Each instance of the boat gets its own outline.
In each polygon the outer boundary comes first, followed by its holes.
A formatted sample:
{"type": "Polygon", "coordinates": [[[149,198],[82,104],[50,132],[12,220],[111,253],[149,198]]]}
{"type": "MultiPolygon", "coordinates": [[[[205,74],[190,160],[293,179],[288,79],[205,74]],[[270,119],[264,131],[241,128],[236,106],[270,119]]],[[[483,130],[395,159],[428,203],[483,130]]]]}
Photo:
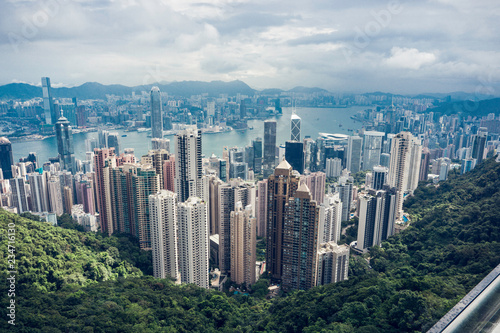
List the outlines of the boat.
{"type": "Polygon", "coordinates": [[[128,135],[124,134],[120,137],[128,137],[126,136],[128,135]]]}

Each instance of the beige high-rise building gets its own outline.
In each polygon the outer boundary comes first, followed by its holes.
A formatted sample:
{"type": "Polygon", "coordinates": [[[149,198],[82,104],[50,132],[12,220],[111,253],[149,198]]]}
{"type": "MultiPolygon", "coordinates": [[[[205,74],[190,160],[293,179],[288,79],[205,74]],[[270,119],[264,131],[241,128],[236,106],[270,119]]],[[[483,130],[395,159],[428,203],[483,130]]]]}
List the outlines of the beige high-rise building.
{"type": "Polygon", "coordinates": [[[110,235],[114,232],[113,223],[113,217],[111,203],[110,173],[110,169],[116,167],[116,159],[114,153],[114,148],[108,149],[109,148],[96,149],[94,151],[94,168],[95,172],[94,176],[95,192],[100,223],[100,232],[107,233],[110,235]]]}
{"type": "Polygon", "coordinates": [[[177,214],[177,195],[170,191],[162,190],[156,194],[149,195],[149,205],[151,225],[151,242],[153,262],[153,275],[158,278],[165,278],[169,277],[177,280],[179,279],[178,250],[177,231],[178,227],[177,214]]]}
{"type": "Polygon", "coordinates": [[[219,200],[219,187],[225,184],[225,183],[215,176],[211,176],[209,179],[209,217],[210,231],[210,235],[219,234],[219,222],[220,214],[219,207],[220,209],[219,200]]]}
{"type": "Polygon", "coordinates": [[[64,193],[63,197],[64,199],[64,204],[63,209],[64,213],[66,213],[71,215],[73,203],[73,191],[71,187],[67,186],[66,185],[63,189],[64,193]]]}
{"type": "Polygon", "coordinates": [[[239,284],[245,283],[248,285],[254,284],[256,280],[256,219],[252,214],[252,209],[251,205],[247,205],[243,211],[242,202],[237,202],[235,209],[230,215],[231,229],[231,280],[239,284]]]}
{"type": "Polygon", "coordinates": [[[59,177],[51,176],[48,182],[48,188],[50,207],[50,211],[54,213],[59,216],[63,214],[64,210],[63,203],[63,197],[59,177]]]}
{"type": "MultiPolygon", "coordinates": [[[[247,183],[240,179],[234,179],[228,183],[219,186],[219,193],[218,197],[219,209],[219,267],[221,271],[227,273],[231,272],[231,232],[230,213],[235,210],[235,206],[237,202],[241,202],[243,206],[252,205],[252,210],[255,204],[255,185],[252,183],[247,183]]],[[[253,210],[253,217],[255,213],[253,210]]]]}
{"type": "Polygon", "coordinates": [[[395,187],[398,192],[396,200],[396,219],[402,219],[403,213],[403,209],[404,193],[412,193],[417,188],[420,168],[420,162],[422,150],[422,146],[417,138],[414,138],[412,134],[408,132],[401,132],[394,137],[392,141],[391,158],[387,182],[390,187],[395,187]]]}
{"type": "Polygon", "coordinates": [[[266,245],[266,265],[269,272],[274,279],[282,279],[283,240],[283,229],[285,217],[285,206],[288,202],[289,198],[294,196],[295,192],[299,186],[300,180],[300,174],[292,169],[291,165],[284,159],[276,168],[273,175],[269,176],[268,180],[267,211],[266,236],[267,240],[266,245]]]}
{"type": "Polygon", "coordinates": [[[311,193],[313,199],[319,203],[323,202],[325,193],[326,175],[324,172],[316,172],[301,176],[301,181],[305,183],[309,189],[311,193]]]}
{"type": "Polygon", "coordinates": [[[207,213],[207,203],[196,197],[191,197],[184,202],[179,202],[177,214],[178,226],[178,245],[179,269],[182,283],[193,283],[203,288],[209,288],[209,231],[207,213]]]}
{"type": "Polygon", "coordinates": [[[316,285],[317,262],[317,257],[319,225],[319,205],[313,200],[309,190],[305,184],[301,184],[296,191],[293,197],[289,198],[285,206],[284,214],[282,256],[282,286],[284,290],[306,290],[316,285]]]}

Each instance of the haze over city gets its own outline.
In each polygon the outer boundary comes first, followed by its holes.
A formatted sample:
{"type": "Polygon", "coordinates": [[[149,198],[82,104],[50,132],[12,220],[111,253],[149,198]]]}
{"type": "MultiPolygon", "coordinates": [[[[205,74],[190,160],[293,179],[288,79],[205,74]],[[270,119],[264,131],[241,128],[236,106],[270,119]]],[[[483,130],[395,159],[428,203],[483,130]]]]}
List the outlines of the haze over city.
{"type": "Polygon", "coordinates": [[[33,1],[7,1],[0,4],[0,60],[2,71],[0,83],[25,82],[40,85],[40,76],[51,76],[54,86],[73,86],[92,81],[108,84],[136,85],[187,80],[242,80],[255,89],[274,88],[289,89],[297,85],[321,87],[331,91],[350,92],[382,91],[408,94],[461,91],[499,96],[500,62],[498,37],[500,12],[497,1],[370,1],[345,2],[315,1],[311,3],[272,1],[74,1],[52,0],[43,2],[33,1]]]}

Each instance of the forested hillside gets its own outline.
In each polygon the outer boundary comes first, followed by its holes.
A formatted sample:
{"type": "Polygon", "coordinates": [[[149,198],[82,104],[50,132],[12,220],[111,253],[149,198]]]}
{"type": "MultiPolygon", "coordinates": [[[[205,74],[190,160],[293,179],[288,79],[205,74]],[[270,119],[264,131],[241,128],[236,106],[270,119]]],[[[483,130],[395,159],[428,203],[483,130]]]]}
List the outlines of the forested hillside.
{"type": "MultiPolygon", "coordinates": [[[[16,256],[19,273],[16,294],[16,330],[30,332],[210,332],[214,331],[237,332],[270,331],[279,332],[417,332],[426,331],[492,269],[500,262],[500,163],[488,160],[466,175],[456,176],[438,186],[422,184],[405,205],[414,222],[412,226],[371,251],[369,265],[363,258],[352,258],[349,281],[292,293],[285,297],[269,301],[253,296],[228,296],[222,293],[204,290],[191,285],[175,286],[170,281],[151,278],[136,267],[145,257],[127,237],[107,237],[58,228],[0,211],[2,266],[2,283],[6,282],[7,228],[8,222],[15,222],[17,230],[16,256]]],[[[1,317],[6,318],[7,296],[5,292],[2,296],[1,317]]],[[[1,320],[0,329],[10,328],[6,320],[1,320]]]]}

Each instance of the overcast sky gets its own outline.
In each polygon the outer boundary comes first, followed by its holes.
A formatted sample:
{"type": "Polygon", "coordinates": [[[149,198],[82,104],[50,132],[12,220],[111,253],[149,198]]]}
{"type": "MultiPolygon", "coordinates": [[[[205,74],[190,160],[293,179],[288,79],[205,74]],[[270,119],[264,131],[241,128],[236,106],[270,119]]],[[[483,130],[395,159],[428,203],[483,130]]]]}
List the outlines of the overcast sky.
{"type": "Polygon", "coordinates": [[[219,0],[209,1],[171,0],[76,0],[5,0],[0,2],[0,83],[25,82],[40,84],[40,77],[49,76],[54,86],[62,85],[71,86],[90,81],[131,86],[162,81],[202,80],[242,80],[257,90],[272,87],[287,89],[300,85],[321,87],[336,92],[358,92],[381,91],[399,93],[444,92],[461,91],[500,94],[500,2],[496,0],[454,0],[400,1],[356,0],[348,1],[323,0],[319,1],[219,0]]]}

